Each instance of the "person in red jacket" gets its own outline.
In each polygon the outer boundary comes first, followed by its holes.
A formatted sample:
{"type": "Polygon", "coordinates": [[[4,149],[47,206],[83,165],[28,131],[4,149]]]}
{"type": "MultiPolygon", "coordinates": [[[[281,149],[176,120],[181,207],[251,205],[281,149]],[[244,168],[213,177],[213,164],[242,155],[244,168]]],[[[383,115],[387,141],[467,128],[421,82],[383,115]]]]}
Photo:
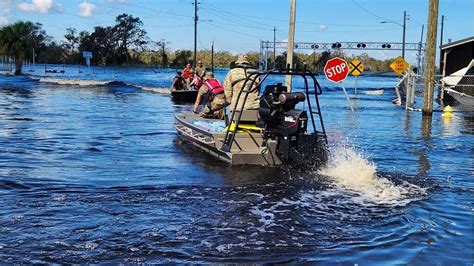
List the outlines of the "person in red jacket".
{"type": "Polygon", "coordinates": [[[188,63],[185,68],[184,68],[182,72],[182,76],[186,81],[187,84],[190,84],[191,80],[192,82],[193,74],[193,70],[191,64],[188,63]]]}
{"type": "Polygon", "coordinates": [[[206,72],[206,73],[203,85],[199,90],[198,95],[195,102],[194,109],[194,113],[198,113],[200,103],[201,105],[202,98],[206,98],[207,103],[203,111],[202,117],[209,118],[224,119],[225,97],[224,93],[224,89],[220,82],[215,78],[212,72],[206,72]]]}

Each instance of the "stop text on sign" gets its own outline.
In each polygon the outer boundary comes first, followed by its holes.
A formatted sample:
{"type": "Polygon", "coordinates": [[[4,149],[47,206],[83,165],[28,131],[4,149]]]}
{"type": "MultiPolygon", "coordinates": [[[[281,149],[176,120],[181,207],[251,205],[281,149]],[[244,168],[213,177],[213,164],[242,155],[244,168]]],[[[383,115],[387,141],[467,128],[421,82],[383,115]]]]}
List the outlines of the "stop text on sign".
{"type": "Polygon", "coordinates": [[[348,65],[346,61],[344,59],[337,57],[336,57],[327,61],[326,66],[325,64],[324,72],[327,79],[333,82],[337,83],[341,82],[347,78],[349,71],[348,65]]]}
{"type": "Polygon", "coordinates": [[[330,78],[337,74],[342,74],[347,67],[348,66],[344,63],[337,65],[326,70],[326,74],[328,78],[330,78]]]}

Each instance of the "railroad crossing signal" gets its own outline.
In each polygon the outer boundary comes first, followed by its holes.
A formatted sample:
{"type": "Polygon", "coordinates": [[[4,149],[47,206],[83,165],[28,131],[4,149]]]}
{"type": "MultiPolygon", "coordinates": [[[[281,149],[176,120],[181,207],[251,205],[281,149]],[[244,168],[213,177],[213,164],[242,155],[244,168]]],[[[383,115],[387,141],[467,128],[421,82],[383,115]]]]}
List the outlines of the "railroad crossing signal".
{"type": "Polygon", "coordinates": [[[401,75],[408,70],[409,64],[400,56],[399,56],[390,64],[390,68],[396,73],[400,75],[401,75]]]}
{"type": "Polygon", "coordinates": [[[353,75],[354,76],[358,76],[362,74],[364,70],[364,65],[360,60],[356,59],[354,61],[353,59],[349,65],[349,73],[353,75]]]}
{"type": "Polygon", "coordinates": [[[329,60],[328,60],[324,68],[324,72],[327,79],[335,83],[339,83],[343,81],[347,78],[349,71],[348,65],[347,63],[344,59],[337,57],[335,57],[329,60]]]}

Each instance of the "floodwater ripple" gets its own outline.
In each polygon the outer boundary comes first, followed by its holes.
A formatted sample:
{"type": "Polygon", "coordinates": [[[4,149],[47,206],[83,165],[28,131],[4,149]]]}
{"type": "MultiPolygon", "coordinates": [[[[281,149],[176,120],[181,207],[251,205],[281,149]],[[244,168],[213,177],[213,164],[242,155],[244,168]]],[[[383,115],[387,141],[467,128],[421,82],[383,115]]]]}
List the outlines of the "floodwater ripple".
{"type": "MultiPolygon", "coordinates": [[[[99,69],[89,73],[28,77],[0,77],[0,261],[14,263],[205,263],[213,262],[367,264],[472,264],[473,236],[472,231],[473,185],[472,144],[474,140],[473,113],[457,113],[449,121],[437,113],[427,122],[417,112],[407,112],[389,103],[395,94],[390,88],[397,81],[390,78],[359,78],[360,91],[384,88],[384,95],[360,95],[352,100],[357,111],[351,112],[341,91],[322,80],[324,91],[321,102],[331,147],[331,160],[325,168],[314,171],[299,171],[289,168],[229,167],[177,140],[172,124],[174,112],[191,110],[192,105],[175,105],[166,92],[173,70],[121,69],[99,69]]],[[[226,71],[217,71],[217,76],[222,79],[226,71]]],[[[350,93],[352,79],[346,85],[350,93]]],[[[302,85],[295,79],[296,88],[302,85]]]]}

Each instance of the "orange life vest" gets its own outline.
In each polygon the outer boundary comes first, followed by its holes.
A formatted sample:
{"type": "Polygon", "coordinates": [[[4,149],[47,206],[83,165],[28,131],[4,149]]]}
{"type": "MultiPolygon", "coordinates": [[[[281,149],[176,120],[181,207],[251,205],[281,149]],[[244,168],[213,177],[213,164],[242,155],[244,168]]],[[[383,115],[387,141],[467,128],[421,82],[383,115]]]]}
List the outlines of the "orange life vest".
{"type": "Polygon", "coordinates": [[[192,78],[192,73],[191,75],[190,70],[193,68],[189,67],[185,67],[183,70],[182,76],[184,76],[182,77],[186,79],[188,78],[192,78]]]}
{"type": "Polygon", "coordinates": [[[218,80],[214,78],[208,78],[204,83],[204,84],[206,87],[210,96],[212,97],[219,94],[224,93],[224,88],[218,80]]]}

